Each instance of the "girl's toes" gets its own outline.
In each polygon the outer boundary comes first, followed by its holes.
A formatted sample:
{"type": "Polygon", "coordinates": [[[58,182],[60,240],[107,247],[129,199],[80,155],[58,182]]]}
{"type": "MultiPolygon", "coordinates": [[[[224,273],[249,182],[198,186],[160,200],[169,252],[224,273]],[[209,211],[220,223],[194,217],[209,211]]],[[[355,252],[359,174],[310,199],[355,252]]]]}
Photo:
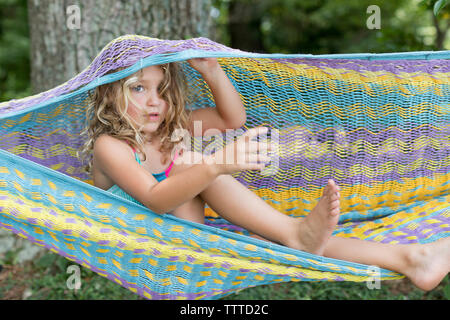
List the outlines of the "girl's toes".
{"type": "Polygon", "coordinates": [[[340,203],[339,199],[337,199],[331,202],[331,209],[339,208],[340,207],[340,203]]]}
{"type": "Polygon", "coordinates": [[[340,211],[339,207],[337,207],[330,211],[330,216],[335,216],[339,215],[340,211]]]}
{"type": "Polygon", "coordinates": [[[330,196],[331,201],[334,201],[339,199],[340,198],[338,194],[339,193],[336,193],[332,194],[331,198],[330,196]]]}

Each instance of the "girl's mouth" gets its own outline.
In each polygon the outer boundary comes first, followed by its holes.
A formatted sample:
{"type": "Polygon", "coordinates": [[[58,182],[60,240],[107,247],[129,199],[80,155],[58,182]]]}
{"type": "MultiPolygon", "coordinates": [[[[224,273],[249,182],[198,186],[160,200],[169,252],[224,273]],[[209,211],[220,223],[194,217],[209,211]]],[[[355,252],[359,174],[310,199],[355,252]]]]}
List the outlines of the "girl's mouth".
{"type": "Polygon", "coordinates": [[[160,116],[158,116],[160,115],[156,113],[152,113],[148,115],[150,116],[149,117],[150,121],[158,121],[160,116]]]}

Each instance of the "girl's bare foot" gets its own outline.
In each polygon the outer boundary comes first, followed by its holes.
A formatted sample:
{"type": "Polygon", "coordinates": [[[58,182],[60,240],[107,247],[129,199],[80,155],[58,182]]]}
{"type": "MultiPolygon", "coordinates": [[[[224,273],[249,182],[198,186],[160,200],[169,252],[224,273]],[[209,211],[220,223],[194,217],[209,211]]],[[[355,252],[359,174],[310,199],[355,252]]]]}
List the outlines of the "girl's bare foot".
{"type": "Polygon", "coordinates": [[[404,273],[411,281],[415,285],[419,288],[426,291],[434,289],[450,271],[450,238],[445,238],[432,243],[424,244],[425,245],[418,244],[410,245],[410,249],[406,257],[406,261],[407,265],[404,273]]]}
{"type": "Polygon", "coordinates": [[[329,239],[339,220],[340,208],[340,200],[339,188],[334,181],[330,179],[327,185],[324,189],[322,196],[314,209],[303,219],[299,219],[299,235],[297,239],[298,242],[292,246],[297,249],[319,255],[323,255],[324,250],[329,239]]]}

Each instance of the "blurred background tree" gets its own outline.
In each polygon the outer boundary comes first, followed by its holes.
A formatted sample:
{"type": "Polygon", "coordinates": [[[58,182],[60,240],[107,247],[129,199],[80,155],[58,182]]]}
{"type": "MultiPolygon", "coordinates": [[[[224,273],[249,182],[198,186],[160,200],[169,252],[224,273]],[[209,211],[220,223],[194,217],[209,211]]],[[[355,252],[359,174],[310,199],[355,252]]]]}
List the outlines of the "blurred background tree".
{"type": "Polygon", "coordinates": [[[444,49],[444,45],[448,49],[449,47],[447,37],[450,26],[450,7],[446,5],[450,4],[450,0],[421,0],[420,3],[421,7],[428,11],[433,11],[432,19],[434,30],[432,27],[431,29],[435,34],[435,42],[436,48],[440,50],[444,49]]]}
{"type": "Polygon", "coordinates": [[[31,46],[31,76],[32,92],[37,93],[45,91],[65,82],[81,72],[88,66],[105,45],[114,39],[122,35],[129,34],[150,35],[157,38],[170,39],[182,39],[202,36],[210,37],[211,19],[209,15],[211,8],[210,0],[162,0],[152,1],[144,0],[122,1],[100,0],[73,0],[69,1],[51,0],[27,0],[31,46]]]}

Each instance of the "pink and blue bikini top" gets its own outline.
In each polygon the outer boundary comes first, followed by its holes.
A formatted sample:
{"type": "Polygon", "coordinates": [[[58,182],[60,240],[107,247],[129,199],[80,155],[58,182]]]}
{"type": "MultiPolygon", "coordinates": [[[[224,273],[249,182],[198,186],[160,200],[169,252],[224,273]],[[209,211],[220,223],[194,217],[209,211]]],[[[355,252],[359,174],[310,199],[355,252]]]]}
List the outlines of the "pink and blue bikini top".
{"type": "MultiPolygon", "coordinates": [[[[107,190],[107,191],[126,199],[138,204],[142,205],[144,205],[132,197],[117,185],[115,183],[112,187],[107,190]]],[[[178,156],[178,153],[176,153],[173,160],[172,161],[168,168],[164,171],[159,173],[153,174],[152,174],[156,179],[159,183],[160,182],[167,178],[173,166],[175,160],[178,156]]],[[[141,164],[141,162],[137,153],[133,147],[132,147],[135,157],[136,161],[140,164],[141,164]]]]}

